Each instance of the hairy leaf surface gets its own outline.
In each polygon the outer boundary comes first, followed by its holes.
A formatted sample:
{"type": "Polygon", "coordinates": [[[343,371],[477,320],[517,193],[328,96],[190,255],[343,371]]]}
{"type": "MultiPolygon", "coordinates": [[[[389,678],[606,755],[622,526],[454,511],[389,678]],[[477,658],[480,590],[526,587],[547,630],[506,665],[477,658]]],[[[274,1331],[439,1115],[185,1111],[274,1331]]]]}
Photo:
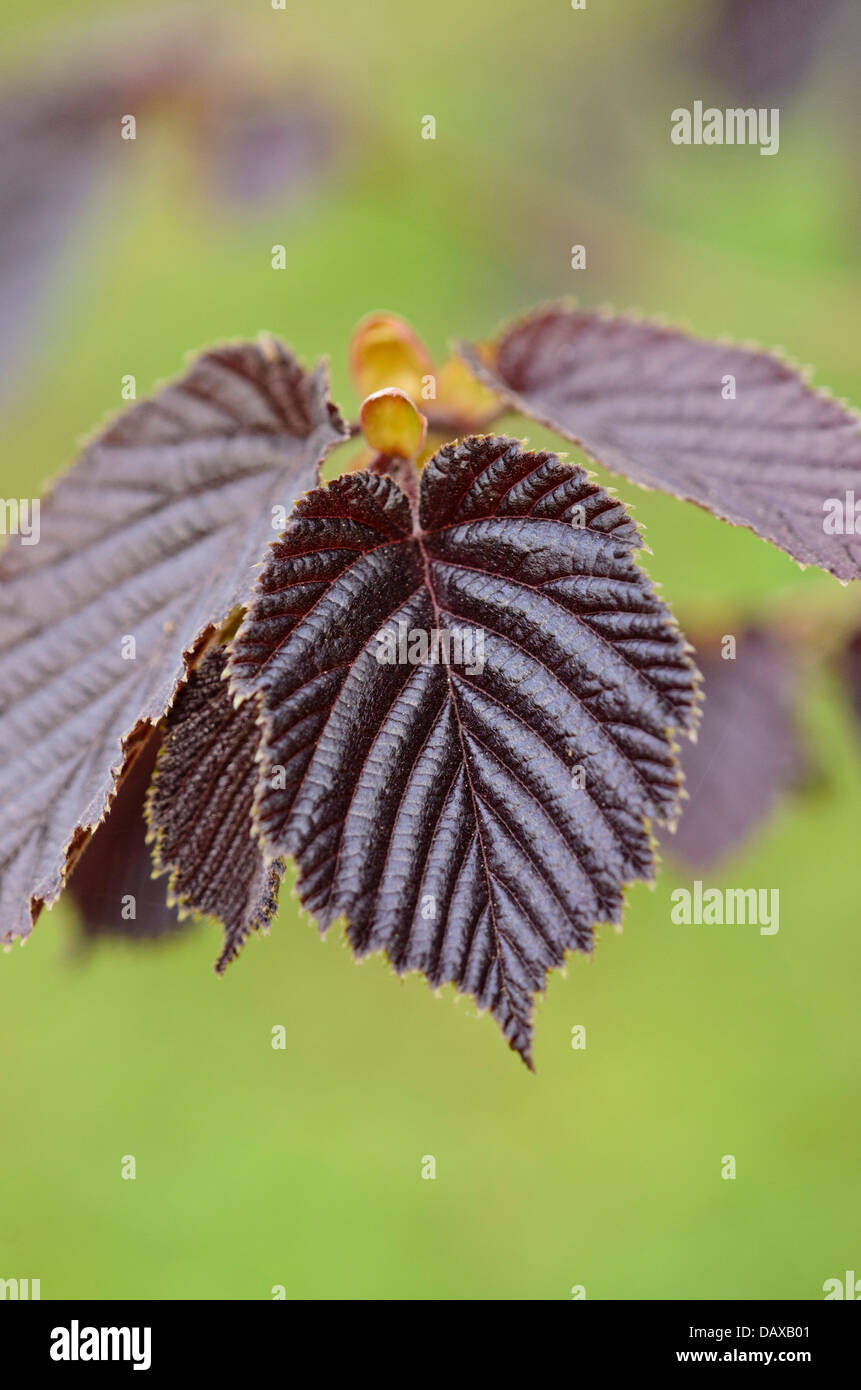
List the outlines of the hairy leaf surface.
{"type": "Polygon", "coordinates": [[[252,591],[255,568],[298,495],[318,482],[320,461],[345,430],[328,397],[324,368],[307,376],[284,346],[268,339],[216,349],[198,358],[185,376],[123,414],[96,439],[42,505],[39,544],[13,536],[0,556],[0,940],[26,935],[43,905],[57,899],[66,871],[103,815],[126,754],[164,714],[186,673],[187,661],[252,591]]]}
{"type": "Polygon", "coordinates": [[[704,707],[697,742],[685,747],[681,758],[688,798],[675,834],[664,836],[665,849],[696,869],[706,869],[742,846],[770,814],[791,786],[801,780],[808,764],[797,726],[798,668],[781,637],[765,628],[751,628],[738,635],[735,659],[722,659],[719,639],[695,644],[697,661],[703,677],[704,707]]]}
{"type": "Polygon", "coordinates": [[[722,519],[751,529],[804,564],[814,564],[844,579],[861,577],[861,541],[853,534],[827,534],[828,499],[844,500],[847,490],[861,495],[861,432],[857,417],[837,401],[812,389],[795,369],[766,353],[691,338],[684,333],[620,316],[557,306],[540,310],[512,326],[491,349],[491,361],[468,346],[462,350],[474,369],[517,408],[577,443],[610,471],[700,505],[722,519]],[[723,396],[734,388],[735,399],[723,396]]]}
{"type": "Polygon", "coordinates": [[[267,865],[252,833],[252,806],[259,771],[255,758],[260,742],[256,702],[249,700],[236,709],[224,678],[225,650],[219,647],[208,653],[183,686],[168,716],[164,745],[149,798],[147,812],[158,873],[170,872],[169,897],[186,909],[218,917],[225,926],[225,945],[216,967],[220,974],[236,956],[250,931],[267,927],[275,910],[283,863],[267,865]]]}
{"type": "Polygon", "coordinates": [[[254,813],[269,856],[296,856],[301,900],[325,929],[342,913],[356,953],[384,950],[398,972],[421,970],[434,987],[451,981],[492,1012],[512,1047],[530,1062],[532,999],[567,950],[592,951],[594,923],[620,920],[623,883],[654,874],[647,823],[675,817],[680,785],[671,731],[694,726],[697,679],[683,638],[633,557],[639,534],[622,505],[552,453],[528,453],[510,438],[473,437],[441,449],[422,473],[416,513],[390,476],[350,474],[303,498],[263,571],[231,656],[231,681],[243,696],[262,694],[263,771],[254,813]],[[378,634],[430,634],[437,629],[473,642],[449,662],[380,660],[392,645],[378,634]]]}

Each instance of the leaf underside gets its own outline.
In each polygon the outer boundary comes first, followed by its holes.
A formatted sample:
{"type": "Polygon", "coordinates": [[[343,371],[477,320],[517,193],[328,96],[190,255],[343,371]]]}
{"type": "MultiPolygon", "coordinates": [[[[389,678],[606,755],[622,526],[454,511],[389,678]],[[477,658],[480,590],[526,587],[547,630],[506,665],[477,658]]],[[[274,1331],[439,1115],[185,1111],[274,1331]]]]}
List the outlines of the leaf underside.
{"type": "Polygon", "coordinates": [[[561,306],[536,311],[504,332],[493,348],[493,364],[468,345],[460,350],[479,376],[518,410],[575,442],[609,471],[698,504],[725,521],[750,528],[801,563],[817,565],[844,580],[861,577],[861,538],[824,532],[825,503],[852,490],[861,498],[861,431],[857,417],[836,400],[812,389],[792,366],[767,353],[700,340],[657,324],[561,306]],[[723,399],[723,382],[728,375],[735,378],[735,399],[723,399]]]}
{"type": "Polygon", "coordinates": [[[719,641],[695,645],[698,665],[702,674],[705,700],[697,742],[684,747],[681,757],[687,800],[675,834],[663,837],[665,849],[694,869],[706,870],[743,845],[773,811],[789,789],[802,781],[808,765],[796,722],[798,672],[784,641],[766,628],[750,628],[738,635],[735,659],[722,659],[719,641]]]}
{"type": "Polygon", "coordinates": [[[318,482],[320,461],[346,431],[328,397],[324,368],[307,376],[283,345],[270,339],[218,348],[197,358],[185,376],[123,414],[98,437],[42,504],[40,544],[29,547],[13,536],[0,555],[0,940],[26,936],[43,905],[53,902],[84,843],[103,818],[126,757],[164,714],[186,675],[188,664],[232,611],[250,598],[257,564],[273,535],[273,506],[288,514],[295,498],[318,482]]]}
{"type": "Polygon", "coordinates": [[[247,701],[236,708],[224,677],[225,649],[213,649],[190,675],[167,717],[164,745],[148,801],[147,818],[155,845],[154,857],[158,873],[170,872],[170,897],[185,909],[219,917],[225,928],[225,943],[215,969],[221,973],[237,955],[250,931],[267,928],[277,906],[277,892],[284,866],[280,861],[268,866],[252,834],[252,806],[258,773],[255,757],[261,741],[255,701],[247,701]]]}
{"type": "Polygon", "coordinates": [[[843,687],[853,719],[856,736],[861,737],[861,629],[854,627],[844,639],[839,650],[836,654],[836,673],[843,687]]]}
{"type": "Polygon", "coordinates": [[[324,930],[342,913],[356,954],[384,950],[398,973],[419,969],[435,988],[450,981],[492,1012],[508,1041],[530,1065],[532,999],[567,950],[592,951],[594,923],[620,921],[623,883],[654,876],[649,824],[675,818],[680,786],[672,731],[693,729],[697,711],[696,672],[673,620],[633,558],[640,537],[624,508],[580,469],[501,437],[471,437],[441,450],[422,471],[417,517],[391,477],[351,473],[303,498],[265,565],[230,658],[231,682],[241,696],[262,698],[262,765],[254,816],[268,857],[296,856],[299,897],[324,930]],[[484,665],[381,662],[377,633],[402,621],[412,630],[483,633],[484,665]],[[579,766],[585,786],[571,785],[579,766]]]}
{"type": "Polygon", "coordinates": [[[176,910],[167,904],[165,883],[154,880],[151,850],[146,840],[145,801],[162,740],[160,731],[156,729],[150,735],[122,779],[103,824],[84,849],[68,881],[68,891],[76,905],[84,933],[88,936],[119,936],[144,940],[175,932],[181,927],[176,910]]]}

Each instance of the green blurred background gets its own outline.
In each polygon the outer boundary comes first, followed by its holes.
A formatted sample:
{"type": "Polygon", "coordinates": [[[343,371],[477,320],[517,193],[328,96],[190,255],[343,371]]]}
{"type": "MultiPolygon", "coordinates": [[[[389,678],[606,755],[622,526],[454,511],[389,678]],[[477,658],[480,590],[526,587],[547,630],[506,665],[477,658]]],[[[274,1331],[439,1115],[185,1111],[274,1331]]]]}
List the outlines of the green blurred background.
{"type": "MultiPolygon", "coordinates": [[[[780,887],[781,931],[672,926],[669,893],[688,878],[666,863],[656,887],[631,890],[623,934],[602,931],[593,960],[572,959],[539,1005],[532,1077],[470,1001],[394,975],[378,956],[356,966],[337,928],[323,944],[288,887],[269,939],[253,940],[223,981],[212,974],[219,933],[210,922],[157,946],[110,944],[82,952],[70,906],[44,914],[28,944],[0,960],[5,1181],[0,1206],[0,1277],[41,1278],[42,1297],[268,1298],[277,1284],[292,1298],[567,1299],[582,1284],[588,1299],[822,1298],[822,1281],[861,1266],[859,1238],[858,1007],[861,756],[835,680],[822,668],[808,679],[803,721],[819,748],[820,776],[709,882],[780,887]],[[736,1155],[737,1180],[721,1180],[724,1154],[736,1155]],[[423,1156],[436,1157],[437,1180],[421,1180],[423,1156]],[[570,1046],[575,1024],[586,1025],[586,1050],[570,1046]],[[272,1050],[273,1026],[286,1027],[287,1049],[272,1050]],[[126,1154],[136,1156],[136,1181],[120,1177],[126,1154]]],[[[216,204],[169,118],[137,132],[65,257],[23,379],[2,418],[2,494],[31,495],[74,456],[79,438],[120,407],[120,377],[134,372],[140,396],[180,368],[189,350],[270,328],[308,360],[331,355],[335,398],[354,413],[344,353],[353,322],[373,309],[405,314],[438,354],[453,336],[481,336],[537,301],[562,294],[665,315],[700,332],[776,344],[817,369],[817,381],[861,404],[858,107],[842,12],[829,10],[802,81],[752,104],[781,106],[781,152],[672,147],[668,113],[690,103],[738,104],[703,61],[719,5],[701,0],[593,0],[579,13],[565,0],[301,3],[236,2],[181,10],[205,47],[219,24],[235,51],[283,95],[309,81],[338,114],[342,152],[309,188],[244,209],[216,204]],[[571,244],[586,244],[587,270],[570,269],[571,244]],[[287,246],[287,271],[269,268],[273,243],[287,246]],[[419,138],[423,115],[436,116],[437,140],[419,138]]],[[[852,592],[696,510],[618,483],[648,531],[648,567],[685,626],[810,607],[840,616],[859,606],[852,592]]],[[[141,19],[138,5],[2,0],[2,75],[18,80],[73,38],[96,41],[103,18],[141,19]]],[[[513,425],[537,444],[553,437],[526,424],[513,425]]],[[[151,27],[173,22],[171,7],[146,16],[151,27]]]]}

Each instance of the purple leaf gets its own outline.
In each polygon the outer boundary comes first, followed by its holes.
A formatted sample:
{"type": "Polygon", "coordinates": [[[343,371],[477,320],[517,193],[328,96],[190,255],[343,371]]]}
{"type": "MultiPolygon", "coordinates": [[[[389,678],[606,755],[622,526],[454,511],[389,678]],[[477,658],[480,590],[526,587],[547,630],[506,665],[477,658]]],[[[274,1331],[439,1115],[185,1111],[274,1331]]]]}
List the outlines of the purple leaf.
{"type": "Polygon", "coordinates": [[[114,420],[43,502],[38,545],[13,535],[0,557],[0,940],[27,935],[42,907],[58,898],[67,871],[106,811],[127,750],[164,714],[186,675],[188,662],[212,633],[251,595],[255,568],[298,496],[318,481],[320,462],[346,431],[328,395],[324,368],[307,376],[284,346],[269,338],[257,344],[234,344],[201,355],[184,376],[114,420]]]}
{"type": "Polygon", "coordinates": [[[844,579],[861,577],[861,538],[854,535],[854,494],[861,501],[861,433],[857,417],[837,401],[812,389],[795,369],[766,353],[704,341],[652,323],[559,305],[536,311],[507,330],[494,346],[491,365],[474,349],[463,347],[464,356],[482,378],[519,410],[574,441],[606,468],[639,484],[697,503],[721,519],[746,527],[780,547],[803,565],[814,564],[844,579]],[[852,515],[834,534],[827,530],[837,512],[831,501],[852,515]]]}
{"type": "Polygon", "coordinates": [[[861,733],[861,630],[857,630],[850,635],[840,655],[839,668],[857,728],[861,733]]]}
{"type": "Polygon", "coordinates": [[[735,660],[722,658],[723,641],[716,638],[694,646],[704,682],[705,703],[697,741],[684,749],[682,761],[687,799],[675,833],[662,836],[667,851],[694,868],[705,870],[745,844],[792,785],[800,781],[808,763],[796,724],[798,673],[792,655],[781,638],[766,629],[750,628],[737,636],[735,660]]]}
{"type": "Polygon", "coordinates": [[[708,65],[743,102],[757,105],[778,97],[784,98],[802,84],[815,57],[832,12],[841,0],[794,0],[788,5],[785,0],[720,0],[704,48],[708,65]]]}
{"type": "Polygon", "coordinates": [[[144,804],[161,743],[161,733],[154,729],[120,782],[105,819],[88,842],[69,879],[68,890],[78,909],[87,936],[121,936],[138,939],[151,939],[177,930],[180,926],[175,908],[168,906],[165,882],[154,881],[152,857],[146,838],[144,804]]]}
{"type": "Polygon", "coordinates": [[[356,954],[384,949],[398,973],[420,969],[434,988],[450,981],[491,1011],[509,1042],[530,1066],[532,1000],[567,950],[592,951],[594,922],[619,922],[624,883],[654,875],[648,821],[671,821],[678,809],[679,780],[671,733],[696,721],[696,674],[677,626],[633,558],[640,537],[622,505],[552,453],[527,453],[511,438],[470,437],[437,453],[422,473],[416,511],[391,478],[356,472],[304,497],[265,566],[230,659],[231,680],[241,696],[262,696],[262,774],[254,813],[267,856],[295,855],[300,898],[325,929],[343,912],[356,954]]]}
{"type": "Polygon", "coordinates": [[[158,873],[170,872],[169,897],[185,909],[218,917],[225,926],[225,945],[215,968],[220,974],[237,955],[250,931],[266,929],[276,909],[283,862],[268,866],[252,834],[251,813],[258,773],[255,757],[261,740],[254,700],[235,707],[224,677],[225,649],[219,648],[208,653],[181,690],[168,716],[164,744],[148,803],[148,815],[158,873]]]}

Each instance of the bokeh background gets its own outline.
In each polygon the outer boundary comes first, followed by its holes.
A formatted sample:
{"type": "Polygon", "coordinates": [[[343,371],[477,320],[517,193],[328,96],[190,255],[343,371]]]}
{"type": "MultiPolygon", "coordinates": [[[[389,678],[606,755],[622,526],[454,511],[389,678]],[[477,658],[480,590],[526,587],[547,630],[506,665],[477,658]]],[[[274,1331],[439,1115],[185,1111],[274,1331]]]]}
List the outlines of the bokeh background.
{"type": "MultiPolygon", "coordinates": [[[[394,976],[382,957],[355,964],[337,928],[323,944],[286,886],[270,937],[252,941],[222,981],[212,974],[219,932],[208,922],[158,944],[83,943],[68,904],[45,913],[28,943],[0,959],[4,1180],[0,1197],[0,1277],[40,1277],[43,1297],[269,1298],[278,1284],[293,1298],[567,1299],[582,1284],[589,1299],[822,1298],[822,1281],[861,1266],[859,1238],[859,1041],[861,750],[845,697],[827,661],[806,671],[802,714],[817,772],[708,883],[780,888],[781,931],[672,925],[669,893],[692,878],[668,857],[656,886],[631,889],[623,933],[602,931],[593,960],[572,959],[539,1005],[533,1077],[469,1000],[394,976]],[[721,1180],[723,1155],[736,1155],[737,1180],[721,1180]],[[436,1157],[437,1180],[421,1180],[423,1156],[436,1157]],[[571,1028],[586,1026],[586,1050],[571,1049],[571,1028]],[[136,1181],[119,1176],[126,1154],[136,1156],[136,1181]],[[273,1026],[286,1027],[287,1049],[271,1048],[273,1026]]],[[[561,295],[664,315],[700,332],[777,345],[816,368],[816,381],[861,404],[857,22],[854,5],[643,0],[498,0],[295,4],[276,12],[267,0],[151,9],[99,0],[1,0],[3,98],[62,91],[64,79],[137,51],[154,34],[206,74],[166,101],[100,164],[80,217],[58,205],[59,252],[38,268],[39,291],[12,322],[10,364],[0,418],[2,495],[32,495],[73,457],[81,438],[120,407],[120,377],[134,373],[140,397],[212,341],[271,329],[309,361],[330,354],[336,400],[355,412],[344,350],[356,319],[378,308],[405,314],[438,354],[455,335],[480,337],[535,302],[561,295]],[[780,153],[670,145],[669,111],[693,103],[781,107],[780,153]],[[325,136],[294,158],[279,145],[278,112],[321,110],[325,136]],[[272,144],[236,135],[246,93],[272,144]],[[271,270],[272,244],[287,246],[287,270],[271,270]],[[587,269],[570,269],[573,243],[587,246],[587,269]],[[420,138],[426,114],[437,119],[437,140],[420,138]]],[[[860,609],[854,593],[701,512],[619,482],[654,550],[645,562],[685,626],[732,631],[767,614],[799,615],[802,636],[860,609]]],[[[546,431],[512,424],[535,444],[553,444],[546,431]]]]}

